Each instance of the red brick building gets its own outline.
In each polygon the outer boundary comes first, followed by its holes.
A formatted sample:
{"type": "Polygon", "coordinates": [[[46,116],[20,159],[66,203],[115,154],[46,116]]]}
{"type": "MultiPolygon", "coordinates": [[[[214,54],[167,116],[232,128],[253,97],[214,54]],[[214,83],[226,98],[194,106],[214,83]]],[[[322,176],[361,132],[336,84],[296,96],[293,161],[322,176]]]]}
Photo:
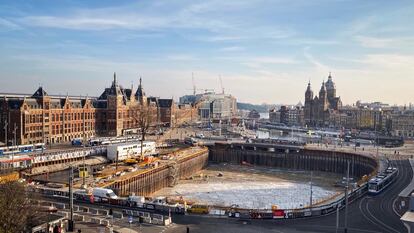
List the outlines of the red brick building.
{"type": "Polygon", "coordinates": [[[118,84],[115,73],[112,85],[108,88],[97,98],[65,97],[50,95],[40,86],[33,95],[26,95],[0,94],[0,141],[5,142],[7,137],[8,145],[12,144],[12,140],[16,137],[17,144],[29,144],[42,142],[51,143],[67,142],[75,138],[89,138],[95,136],[116,136],[123,135],[126,129],[138,129],[137,117],[143,107],[149,108],[151,112],[153,125],[171,126],[176,123],[194,119],[193,112],[198,112],[191,109],[179,109],[172,99],[147,98],[142,86],[141,79],[137,90],[124,88],[118,84]]]}

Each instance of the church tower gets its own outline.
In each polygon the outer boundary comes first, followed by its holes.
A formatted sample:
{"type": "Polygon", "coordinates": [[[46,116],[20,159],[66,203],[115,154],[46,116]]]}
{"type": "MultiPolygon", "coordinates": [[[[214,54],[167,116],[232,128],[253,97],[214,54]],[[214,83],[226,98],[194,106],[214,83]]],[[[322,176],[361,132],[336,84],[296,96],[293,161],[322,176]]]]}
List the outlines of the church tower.
{"type": "Polygon", "coordinates": [[[328,103],[327,92],[325,84],[325,82],[323,82],[319,93],[319,106],[321,111],[326,111],[328,108],[328,103]]]}
{"type": "Polygon", "coordinates": [[[310,82],[309,81],[306,92],[305,93],[305,103],[311,101],[313,98],[313,91],[312,91],[310,82]]]}
{"type": "Polygon", "coordinates": [[[308,126],[312,120],[313,97],[314,95],[312,90],[311,87],[310,81],[309,80],[308,85],[305,94],[305,99],[304,114],[305,122],[308,126]]]}
{"type": "Polygon", "coordinates": [[[329,73],[328,80],[326,83],[327,96],[329,100],[333,100],[336,96],[336,88],[335,84],[332,79],[331,73],[329,73]]]}

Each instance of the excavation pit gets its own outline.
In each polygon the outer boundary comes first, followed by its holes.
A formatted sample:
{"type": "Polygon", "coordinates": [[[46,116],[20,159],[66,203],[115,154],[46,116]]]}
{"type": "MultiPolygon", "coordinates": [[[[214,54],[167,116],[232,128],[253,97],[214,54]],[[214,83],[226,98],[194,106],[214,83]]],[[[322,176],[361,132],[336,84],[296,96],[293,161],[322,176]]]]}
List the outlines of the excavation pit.
{"type": "MultiPolygon", "coordinates": [[[[191,203],[206,204],[204,205],[226,207],[235,206],[246,209],[271,209],[273,205],[283,209],[294,209],[309,206],[310,198],[310,189],[311,173],[308,171],[291,170],[257,166],[245,166],[222,163],[209,165],[206,169],[200,171],[188,178],[180,180],[176,186],[168,188],[164,188],[154,193],[153,196],[165,196],[174,199],[183,199],[191,203]]],[[[344,190],[334,186],[334,184],[343,177],[336,174],[321,172],[312,172],[312,204],[322,204],[344,190]]]]}

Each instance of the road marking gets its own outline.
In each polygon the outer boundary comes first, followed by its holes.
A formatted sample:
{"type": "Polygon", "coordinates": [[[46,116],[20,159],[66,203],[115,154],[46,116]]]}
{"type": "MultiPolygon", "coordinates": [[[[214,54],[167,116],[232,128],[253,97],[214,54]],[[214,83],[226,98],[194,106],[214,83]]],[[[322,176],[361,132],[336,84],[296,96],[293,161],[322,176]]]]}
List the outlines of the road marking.
{"type": "Polygon", "coordinates": [[[381,221],[375,217],[369,209],[369,202],[367,201],[366,205],[366,209],[369,215],[374,219],[381,225],[390,230],[393,232],[400,233],[400,232],[389,226],[381,221]]]}
{"type": "Polygon", "coordinates": [[[366,219],[373,224],[374,224],[374,226],[378,225],[373,221],[371,220],[373,219],[368,218],[368,217],[364,212],[362,209],[362,204],[364,199],[365,201],[366,197],[362,198],[359,204],[359,208],[361,213],[364,217],[366,219]]]}

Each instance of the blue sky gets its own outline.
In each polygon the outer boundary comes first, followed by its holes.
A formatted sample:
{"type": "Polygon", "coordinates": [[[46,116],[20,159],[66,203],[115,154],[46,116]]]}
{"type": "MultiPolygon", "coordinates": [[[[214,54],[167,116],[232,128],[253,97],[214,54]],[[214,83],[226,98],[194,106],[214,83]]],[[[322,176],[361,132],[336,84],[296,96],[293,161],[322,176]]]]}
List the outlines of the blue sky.
{"type": "Polygon", "coordinates": [[[125,86],[136,85],[141,75],[148,95],[176,98],[191,91],[192,85],[191,77],[193,72],[197,88],[220,90],[219,76],[221,76],[225,91],[234,95],[241,101],[255,103],[296,103],[303,100],[307,81],[311,81],[315,94],[323,81],[331,71],[339,93],[345,103],[350,104],[359,99],[366,101],[382,101],[393,104],[407,104],[414,101],[414,14],[414,1],[392,1],[302,0],[279,0],[149,1],[0,1],[0,92],[32,93],[40,83],[49,93],[97,96],[111,81],[113,72],[117,72],[118,80],[125,86]]]}

